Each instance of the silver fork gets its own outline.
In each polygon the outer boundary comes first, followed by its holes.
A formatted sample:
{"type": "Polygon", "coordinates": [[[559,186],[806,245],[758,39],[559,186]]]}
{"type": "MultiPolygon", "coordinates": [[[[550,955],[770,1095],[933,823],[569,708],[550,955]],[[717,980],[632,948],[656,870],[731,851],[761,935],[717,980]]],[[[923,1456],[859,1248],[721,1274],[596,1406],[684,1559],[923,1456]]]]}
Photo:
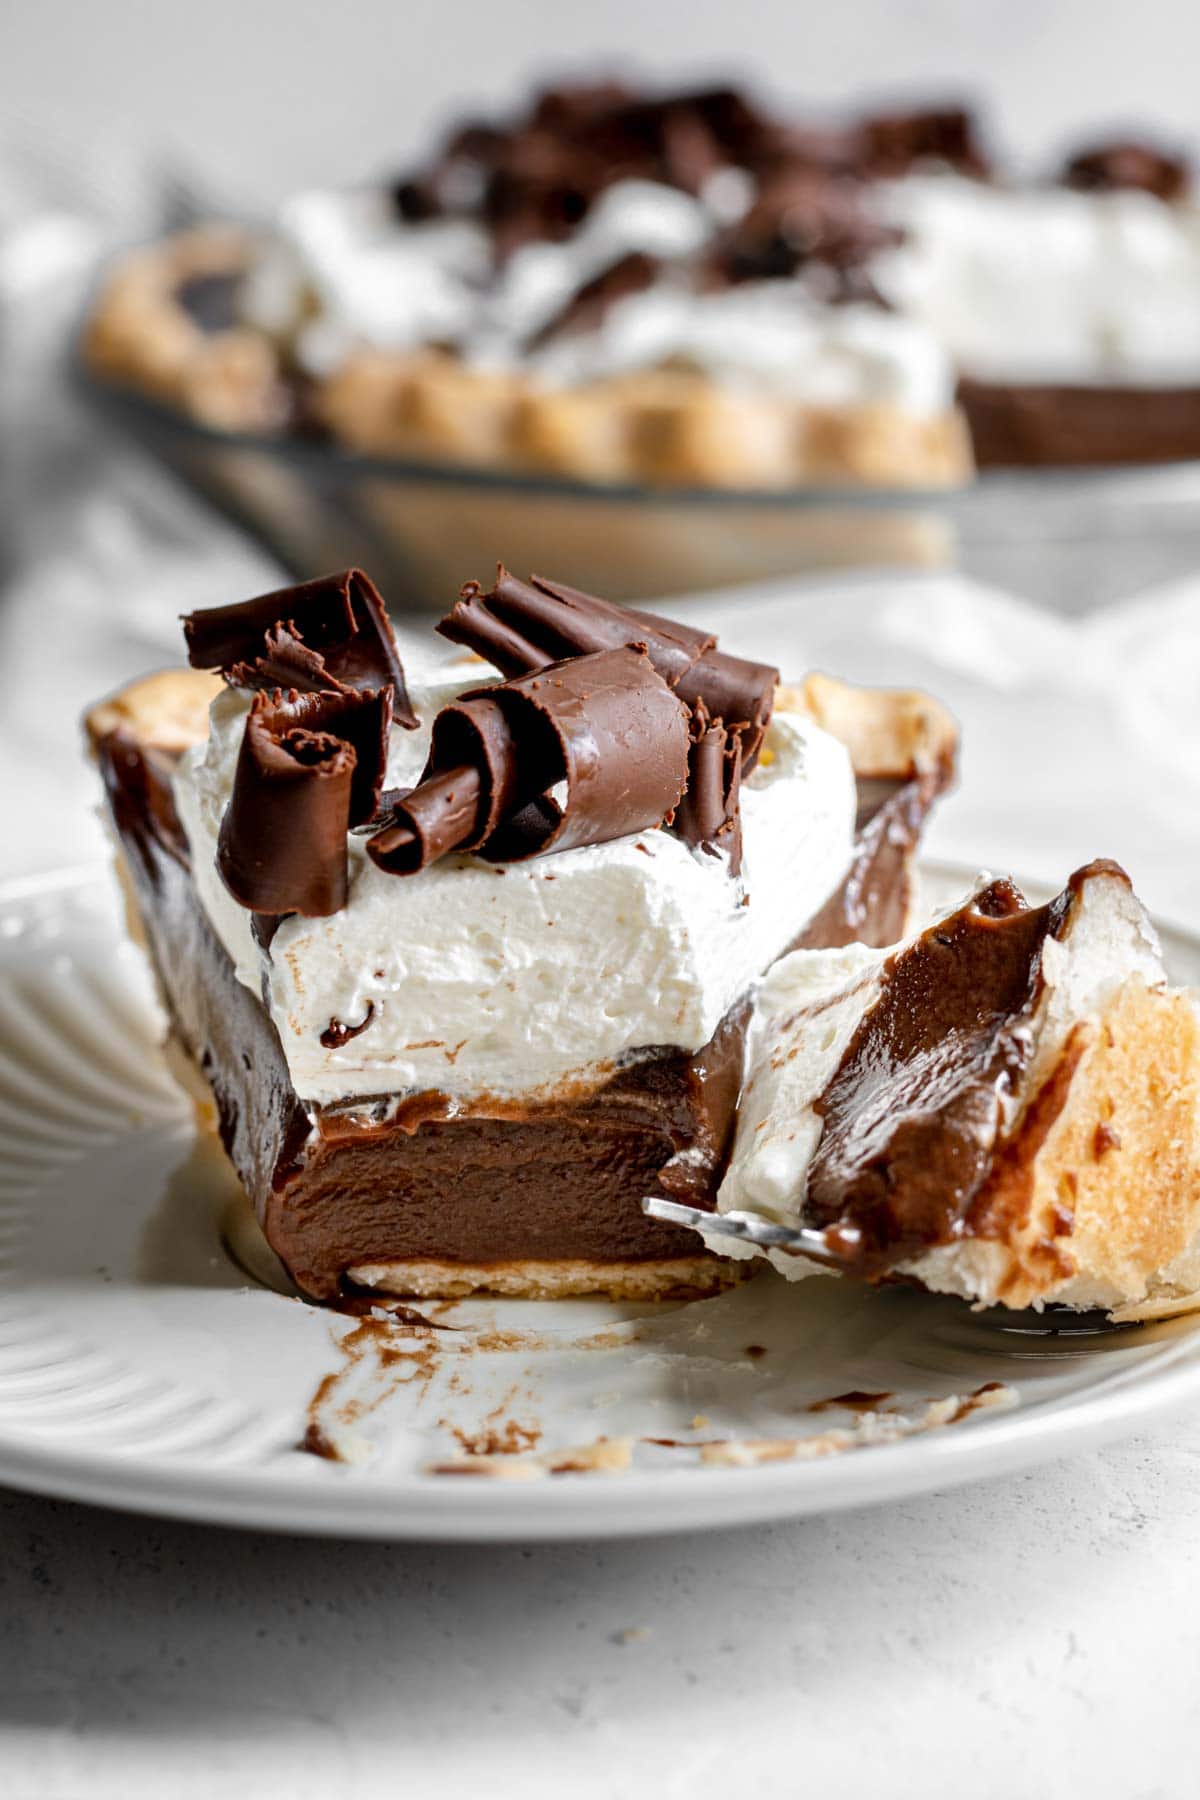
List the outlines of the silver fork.
{"type": "Polygon", "coordinates": [[[641,1201],[643,1213],[656,1219],[697,1229],[712,1237],[725,1237],[763,1247],[802,1255],[829,1268],[844,1272],[852,1266],[860,1234],[855,1227],[838,1226],[836,1243],[832,1243],[824,1230],[801,1226],[784,1226],[746,1212],[715,1213],[657,1197],[648,1197],[641,1201]]]}

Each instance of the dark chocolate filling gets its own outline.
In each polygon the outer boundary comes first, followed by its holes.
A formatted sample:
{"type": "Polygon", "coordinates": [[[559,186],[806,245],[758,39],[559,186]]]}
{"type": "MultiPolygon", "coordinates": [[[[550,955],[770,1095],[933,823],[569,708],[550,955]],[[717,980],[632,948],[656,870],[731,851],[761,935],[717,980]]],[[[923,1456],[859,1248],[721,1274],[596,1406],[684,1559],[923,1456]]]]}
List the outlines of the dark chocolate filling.
{"type": "Polygon", "coordinates": [[[976,460],[980,467],[1096,466],[1177,461],[1200,457],[1200,384],[1175,389],[1109,385],[1002,384],[962,378],[957,394],[968,421],[976,460]]]}
{"type": "Polygon", "coordinates": [[[952,1241],[970,1226],[973,1206],[983,1193],[1006,1122],[1007,1109],[1034,1052],[1031,1018],[1043,990],[1042,959],[1046,939],[1061,936],[1087,870],[1049,905],[1031,910],[1008,881],[996,881],[956,914],[939,922],[885,963],[881,992],[862,1018],[815,1108],[825,1127],[809,1171],[805,1223],[856,1227],[864,1272],[877,1274],[923,1249],[952,1241]]]}

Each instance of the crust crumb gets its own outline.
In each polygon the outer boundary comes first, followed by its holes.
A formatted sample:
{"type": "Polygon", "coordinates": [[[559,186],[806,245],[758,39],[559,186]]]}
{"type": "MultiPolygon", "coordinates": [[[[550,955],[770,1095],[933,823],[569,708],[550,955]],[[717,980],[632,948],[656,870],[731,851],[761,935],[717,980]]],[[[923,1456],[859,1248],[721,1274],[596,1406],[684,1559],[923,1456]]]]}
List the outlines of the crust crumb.
{"type": "Polygon", "coordinates": [[[875,1445],[892,1443],[917,1434],[954,1424],[983,1409],[1009,1409],[1017,1404],[1018,1392],[1007,1384],[988,1383],[966,1395],[954,1395],[928,1402],[920,1412],[910,1416],[872,1412],[862,1414],[854,1426],[798,1437],[732,1440],[702,1445],[699,1458],[705,1465],[719,1467],[753,1467],[772,1462],[814,1460],[875,1445]]]}
{"type": "Polygon", "coordinates": [[[532,1455],[492,1454],[466,1454],[431,1465],[426,1470],[427,1474],[526,1480],[561,1474],[595,1474],[614,1475],[627,1472],[631,1466],[634,1440],[630,1437],[601,1437],[588,1444],[551,1450],[532,1455]]]}

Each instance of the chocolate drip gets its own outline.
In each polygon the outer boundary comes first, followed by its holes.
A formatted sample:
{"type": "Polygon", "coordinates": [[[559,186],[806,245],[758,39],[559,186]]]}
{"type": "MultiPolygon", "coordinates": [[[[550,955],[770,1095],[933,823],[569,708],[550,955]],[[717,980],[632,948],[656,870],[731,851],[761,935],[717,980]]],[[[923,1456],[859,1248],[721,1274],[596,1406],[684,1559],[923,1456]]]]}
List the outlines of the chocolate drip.
{"type": "Polygon", "coordinates": [[[394,720],[409,729],[418,724],[408,696],[394,635],[380,594],[362,570],[349,569],[237,604],[201,610],[183,618],[189,661],[195,667],[220,669],[233,684],[268,690],[279,688],[310,692],[328,690],[341,693],[392,687],[394,720]]]}
{"type": "Polygon", "coordinates": [[[1105,191],[1127,189],[1144,191],[1166,202],[1180,200],[1188,193],[1192,174],[1185,159],[1141,142],[1118,140],[1086,149],[1070,158],[1062,171],[1061,180],[1065,186],[1085,191],[1105,191]]]}
{"type": "Polygon", "coordinates": [[[365,1016],[358,1024],[349,1025],[340,1020],[331,1017],[328,1027],[320,1033],[320,1042],[325,1049],[340,1049],[363,1033],[372,1022],[375,1010],[374,1001],[368,1000],[365,1016]]]}
{"type": "Polygon", "coordinates": [[[1034,1049],[1029,1023],[1042,989],[1042,957],[1046,938],[1059,936],[1081,882],[1092,871],[1083,871],[1054,903],[1032,911],[1009,881],[996,881],[953,916],[939,922],[885,963],[881,993],[863,1017],[815,1108],[825,1125],[809,1174],[804,1220],[819,1225],[853,1225],[861,1235],[861,1253],[867,1272],[879,1272],[930,1245],[950,1241],[962,1229],[985,1181],[1004,1116],[1034,1049]]]}
{"type": "Polygon", "coordinates": [[[510,861],[621,837],[661,823],[676,808],[687,778],[688,736],[686,711],[642,651],[623,648],[575,657],[491,688],[465,694],[435,720],[430,756],[421,784],[395,807],[392,821],[369,842],[368,852],[381,868],[410,875],[455,848],[476,850],[491,861],[510,861]],[[565,800],[554,793],[565,782],[565,800]]]}
{"type": "Polygon", "coordinates": [[[347,894],[347,836],[357,755],[352,745],[331,733],[299,722],[295,705],[258,694],[247,719],[230,801],[221,825],[216,866],[233,897],[257,915],[295,912],[314,917],[331,915],[345,905],[347,894]]]}

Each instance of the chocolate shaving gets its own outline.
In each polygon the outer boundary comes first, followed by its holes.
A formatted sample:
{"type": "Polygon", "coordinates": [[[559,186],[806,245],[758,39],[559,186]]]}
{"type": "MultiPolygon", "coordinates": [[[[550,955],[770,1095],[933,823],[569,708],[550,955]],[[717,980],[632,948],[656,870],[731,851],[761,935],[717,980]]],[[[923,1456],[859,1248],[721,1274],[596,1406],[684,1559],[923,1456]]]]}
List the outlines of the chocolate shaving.
{"type": "Polygon", "coordinates": [[[693,709],[702,705],[709,717],[719,719],[739,739],[741,768],[748,773],[757,761],[773,708],[775,688],[779,678],[778,669],[732,656],[715,649],[706,653],[676,684],[676,693],[693,709]]]}
{"type": "Polygon", "coordinates": [[[621,646],[643,646],[656,670],[691,707],[703,699],[711,718],[719,718],[742,737],[742,767],[745,774],[754,766],[771,713],[778,669],[720,653],[713,635],[651,613],[625,608],[538,576],[520,582],[500,566],[493,591],[485,594],[479,582],[466,583],[454,608],[436,627],[443,635],[487,657],[507,675],[544,666],[549,661],[621,646]]]}
{"type": "Polygon", "coordinates": [[[790,278],[813,267],[829,289],[825,297],[834,302],[872,298],[879,301],[865,268],[881,251],[900,242],[903,234],[877,217],[867,205],[863,183],[810,167],[790,170],[765,185],[745,216],[719,239],[707,261],[709,283],[790,278]]]}
{"type": "Polygon", "coordinates": [[[499,564],[494,588],[486,594],[478,582],[465,583],[454,609],[436,626],[440,634],[483,655],[508,676],[533,672],[553,661],[608,649],[644,646],[657,672],[672,686],[716,640],[713,634],[618,606],[576,589],[533,575],[528,583],[520,581],[499,564]]]}
{"type": "Polygon", "coordinates": [[[472,217],[490,228],[499,261],[523,244],[535,240],[558,241],[569,236],[586,216],[600,192],[620,180],[643,178],[699,195],[713,175],[728,165],[754,166],[767,140],[779,129],[735,90],[721,88],[646,98],[615,82],[549,89],[539,95],[524,116],[501,128],[473,123],[452,135],[432,164],[395,182],[392,190],[399,212],[413,222],[440,216],[472,217]]]}
{"type": "Polygon", "coordinates": [[[256,693],[247,718],[232,791],[219,836],[217,867],[234,898],[255,913],[256,938],[265,950],[271,942],[257,916],[296,912],[306,916],[325,916],[343,907],[347,892],[347,834],[350,828],[375,817],[384,774],[392,704],[392,688],[375,692],[347,690],[341,693],[256,693]]]}
{"type": "Polygon", "coordinates": [[[1138,141],[1115,141],[1079,152],[1066,163],[1060,178],[1065,186],[1084,191],[1141,190],[1167,202],[1182,199],[1189,190],[1191,178],[1189,166],[1185,159],[1138,141]]]}
{"type": "Polygon", "coordinates": [[[189,661],[195,667],[220,669],[234,685],[270,690],[277,688],[341,693],[392,688],[394,721],[411,730],[416,724],[392,628],[382,598],[369,578],[359,569],[349,569],[233,605],[200,610],[183,618],[189,661]]]}
{"type": "Polygon", "coordinates": [[[965,107],[943,107],[868,118],[860,127],[863,172],[877,178],[895,178],[908,174],[916,164],[939,164],[969,176],[985,179],[990,175],[990,159],[981,144],[975,119],[965,107]]]}
{"type": "Polygon", "coordinates": [[[257,915],[296,912],[309,917],[327,916],[340,910],[347,898],[347,835],[357,757],[354,747],[336,735],[299,720],[296,705],[280,696],[256,695],[245,728],[230,801],[221,824],[216,865],[233,898],[257,915]]]}
{"type": "Polygon", "coordinates": [[[368,852],[380,867],[397,874],[414,873],[454,849],[478,850],[491,836],[515,803],[518,755],[506,711],[491,689],[462,697],[441,710],[434,722],[429,759],[420,785],[393,802],[392,819],[369,843],[368,852]]]}
{"type": "Polygon", "coordinates": [[[364,1032],[371,1023],[375,1012],[374,1001],[368,1000],[366,1013],[361,1022],[356,1025],[348,1025],[338,1019],[331,1017],[328,1027],[320,1033],[319,1041],[325,1049],[340,1049],[364,1032]]]}
{"type": "Polygon", "coordinates": [[[596,329],[609,311],[618,301],[647,290],[654,284],[664,266],[661,259],[639,251],[633,251],[622,256],[580,287],[559,311],[529,339],[528,350],[539,349],[555,338],[596,329]]]}
{"type": "Polygon", "coordinates": [[[464,694],[435,720],[430,756],[421,784],[396,807],[392,822],[368,842],[368,852],[380,867],[397,874],[413,874],[452,849],[473,849],[490,861],[510,861],[622,837],[664,822],[676,809],[687,780],[688,714],[642,650],[623,647],[574,657],[490,688],[464,694]]]}
{"type": "Polygon", "coordinates": [[[674,829],[686,844],[715,854],[723,850],[729,857],[730,873],[736,877],[740,873],[742,854],[741,819],[740,815],[741,739],[729,731],[720,720],[712,720],[702,699],[693,710],[687,789],[674,818],[674,829]]]}
{"type": "Polygon", "coordinates": [[[356,762],[352,786],[349,823],[351,828],[368,823],[377,816],[386,767],[393,703],[391,687],[378,690],[348,690],[341,692],[303,693],[292,690],[285,696],[277,689],[272,696],[275,707],[285,709],[295,726],[327,733],[349,744],[355,750],[356,762]]]}

